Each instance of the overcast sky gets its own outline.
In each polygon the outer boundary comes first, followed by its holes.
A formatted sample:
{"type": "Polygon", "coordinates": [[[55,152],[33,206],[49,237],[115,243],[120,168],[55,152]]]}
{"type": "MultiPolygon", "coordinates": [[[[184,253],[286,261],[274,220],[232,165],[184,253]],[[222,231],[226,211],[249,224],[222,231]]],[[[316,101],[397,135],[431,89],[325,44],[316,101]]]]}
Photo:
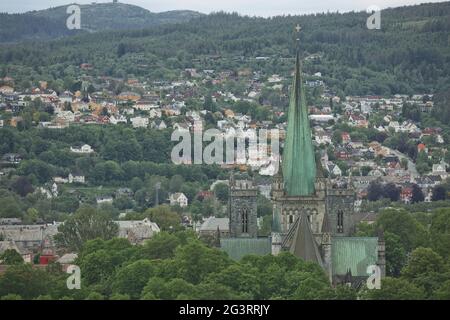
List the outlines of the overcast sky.
{"type": "MultiPolygon", "coordinates": [[[[286,14],[296,14],[332,11],[344,12],[353,10],[358,11],[364,10],[373,5],[383,8],[417,4],[425,2],[443,2],[438,0],[357,0],[315,0],[311,1],[299,0],[128,0],[120,1],[121,2],[140,6],[154,12],[174,10],[187,9],[208,13],[215,11],[238,12],[242,14],[262,16],[270,16],[286,14]]],[[[78,0],[79,1],[68,0],[0,0],[0,12],[8,12],[13,13],[44,9],[56,6],[65,5],[71,2],[75,2],[81,4],[86,4],[94,1],[78,0]]],[[[113,2],[103,0],[98,2],[113,2]]]]}

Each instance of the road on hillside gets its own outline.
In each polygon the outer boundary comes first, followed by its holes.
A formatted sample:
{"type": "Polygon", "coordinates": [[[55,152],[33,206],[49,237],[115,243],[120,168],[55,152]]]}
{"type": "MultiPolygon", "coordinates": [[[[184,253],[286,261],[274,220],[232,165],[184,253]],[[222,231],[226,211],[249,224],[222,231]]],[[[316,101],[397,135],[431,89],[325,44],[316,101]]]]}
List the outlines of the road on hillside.
{"type": "Polygon", "coordinates": [[[397,150],[391,149],[389,147],[390,152],[398,157],[399,157],[400,162],[402,158],[405,158],[408,162],[408,170],[413,178],[419,176],[419,173],[417,171],[416,166],[412,159],[410,158],[406,155],[402,153],[397,150]]]}

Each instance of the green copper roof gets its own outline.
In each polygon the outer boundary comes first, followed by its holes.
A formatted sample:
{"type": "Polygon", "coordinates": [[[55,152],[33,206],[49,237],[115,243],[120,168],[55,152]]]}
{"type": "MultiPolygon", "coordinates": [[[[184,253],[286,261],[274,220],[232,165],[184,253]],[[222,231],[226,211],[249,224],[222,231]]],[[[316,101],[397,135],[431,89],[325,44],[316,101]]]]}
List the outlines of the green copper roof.
{"type": "Polygon", "coordinates": [[[307,196],[313,194],[315,190],[316,171],[315,156],[311,136],[311,132],[305,98],[305,94],[303,86],[302,69],[299,53],[297,51],[296,60],[295,73],[291,95],[288,114],[287,135],[284,148],[283,161],[283,170],[285,189],[289,196],[307,196]]]}
{"type": "Polygon", "coordinates": [[[271,254],[272,251],[270,238],[229,238],[225,239],[223,237],[220,241],[221,245],[221,249],[227,253],[232,260],[241,260],[244,256],[252,254],[257,255],[264,255],[271,254]]]}
{"type": "Polygon", "coordinates": [[[345,275],[350,268],[351,270],[352,276],[368,276],[367,271],[367,267],[370,265],[376,265],[378,252],[377,250],[378,238],[374,237],[332,237],[332,268],[333,275],[345,275]]]}

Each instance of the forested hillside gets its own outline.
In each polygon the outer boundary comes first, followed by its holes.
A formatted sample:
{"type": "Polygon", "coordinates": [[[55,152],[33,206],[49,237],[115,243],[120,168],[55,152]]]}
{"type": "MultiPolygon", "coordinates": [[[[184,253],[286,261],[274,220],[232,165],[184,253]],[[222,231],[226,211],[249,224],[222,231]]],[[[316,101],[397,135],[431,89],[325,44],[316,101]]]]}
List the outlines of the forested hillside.
{"type": "Polygon", "coordinates": [[[80,63],[91,63],[94,67],[90,74],[122,77],[133,76],[160,80],[176,78],[184,68],[209,68],[218,70],[251,67],[265,74],[277,73],[289,75],[292,66],[293,42],[293,27],[298,23],[302,24],[301,45],[305,57],[309,56],[305,68],[306,73],[321,72],[327,84],[339,94],[373,94],[386,95],[395,93],[434,92],[448,85],[450,72],[450,2],[430,4],[383,10],[381,30],[368,30],[366,26],[367,12],[340,14],[334,13],[266,18],[245,17],[234,14],[217,13],[201,17],[185,23],[163,25],[148,29],[129,31],[111,31],[79,35],[45,43],[32,43],[0,46],[0,76],[10,75],[22,81],[21,85],[25,87],[36,81],[73,78],[80,75],[80,63]],[[267,56],[268,60],[254,60],[258,56],[267,56]]]}
{"type": "Polygon", "coordinates": [[[69,5],[61,6],[44,10],[28,12],[24,14],[14,14],[0,13],[0,42],[15,42],[23,40],[38,39],[48,39],[76,34],[106,30],[122,30],[146,28],[167,23],[174,23],[185,22],[193,18],[203,15],[193,11],[173,11],[158,13],[154,13],[140,7],[132,5],[119,3],[95,3],[87,5],[79,5],[81,12],[81,26],[82,30],[69,30],[66,26],[66,22],[69,15],[66,11],[69,5]]]}

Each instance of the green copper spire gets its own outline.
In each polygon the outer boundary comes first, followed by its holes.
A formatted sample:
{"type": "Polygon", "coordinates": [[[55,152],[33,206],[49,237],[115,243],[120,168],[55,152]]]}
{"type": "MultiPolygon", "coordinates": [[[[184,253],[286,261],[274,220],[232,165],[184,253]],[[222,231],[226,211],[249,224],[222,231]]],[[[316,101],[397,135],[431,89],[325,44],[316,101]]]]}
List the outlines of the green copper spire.
{"type": "MultiPolygon", "coordinates": [[[[315,190],[316,171],[315,156],[311,136],[311,132],[305,98],[302,74],[302,63],[300,57],[299,49],[297,44],[295,73],[293,83],[288,114],[287,135],[284,148],[283,161],[283,175],[286,193],[290,196],[307,196],[313,194],[315,190]]],[[[296,26],[297,33],[301,30],[300,26],[296,26]]],[[[299,37],[296,41],[299,42],[299,37]]]]}

